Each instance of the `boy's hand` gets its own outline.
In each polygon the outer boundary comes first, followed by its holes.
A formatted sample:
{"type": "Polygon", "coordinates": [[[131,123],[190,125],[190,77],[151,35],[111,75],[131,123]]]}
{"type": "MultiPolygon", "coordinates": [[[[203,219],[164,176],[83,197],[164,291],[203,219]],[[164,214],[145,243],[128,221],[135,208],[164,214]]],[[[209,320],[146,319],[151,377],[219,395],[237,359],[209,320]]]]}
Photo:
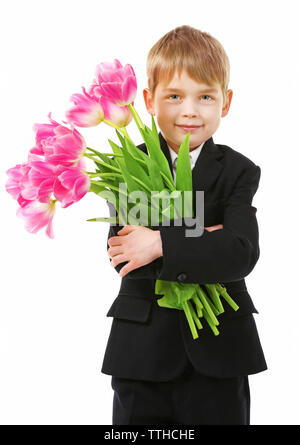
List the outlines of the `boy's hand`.
{"type": "MultiPolygon", "coordinates": [[[[154,261],[158,257],[163,256],[160,232],[142,226],[130,225],[125,225],[118,233],[119,236],[115,236],[108,239],[108,243],[110,247],[107,252],[110,258],[112,258],[111,265],[115,268],[119,263],[128,262],[120,271],[119,274],[122,278],[128,273],[133,270],[154,261]]],[[[206,227],[204,229],[210,232],[224,228],[222,224],[206,227]]]]}
{"type": "Polygon", "coordinates": [[[217,225],[206,227],[204,227],[204,229],[210,232],[216,230],[222,229],[223,227],[222,223],[217,225]]]}
{"type": "Polygon", "coordinates": [[[128,273],[135,269],[152,262],[154,260],[163,255],[162,250],[162,245],[160,232],[142,226],[130,225],[125,225],[118,233],[119,236],[115,236],[108,239],[108,243],[110,247],[107,252],[110,258],[112,258],[111,265],[115,268],[119,263],[128,262],[120,271],[119,274],[122,278],[128,273]]]}

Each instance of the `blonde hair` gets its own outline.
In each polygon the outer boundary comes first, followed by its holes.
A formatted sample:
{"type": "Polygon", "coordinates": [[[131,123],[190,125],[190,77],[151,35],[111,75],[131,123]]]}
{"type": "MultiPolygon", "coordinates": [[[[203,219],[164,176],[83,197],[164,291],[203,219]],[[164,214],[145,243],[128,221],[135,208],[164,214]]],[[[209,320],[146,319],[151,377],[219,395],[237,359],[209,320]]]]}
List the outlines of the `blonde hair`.
{"type": "Polygon", "coordinates": [[[158,40],[148,53],[146,70],[148,79],[148,87],[154,97],[155,92],[158,82],[169,83],[177,70],[179,75],[185,70],[194,81],[203,82],[210,86],[214,83],[219,83],[221,87],[224,103],[226,100],[230,74],[230,64],[229,59],[223,47],[220,42],[209,34],[187,25],[183,25],[170,31],[158,40]]]}

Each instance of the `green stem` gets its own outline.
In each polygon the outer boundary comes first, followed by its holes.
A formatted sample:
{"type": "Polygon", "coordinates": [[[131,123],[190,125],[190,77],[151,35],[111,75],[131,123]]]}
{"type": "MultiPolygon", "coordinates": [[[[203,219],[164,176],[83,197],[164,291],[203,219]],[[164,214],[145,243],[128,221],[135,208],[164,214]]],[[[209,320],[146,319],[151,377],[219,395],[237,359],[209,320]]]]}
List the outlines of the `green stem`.
{"type": "Polygon", "coordinates": [[[164,178],[168,185],[171,191],[176,190],[176,188],[174,184],[175,183],[172,183],[166,175],[161,171],[160,172],[161,176],[164,178]]]}
{"type": "Polygon", "coordinates": [[[226,288],[221,286],[220,284],[216,284],[216,287],[219,292],[222,296],[232,308],[236,311],[240,308],[239,307],[229,295],[226,290],[226,288]]]}
{"type": "Polygon", "coordinates": [[[118,214],[118,218],[119,224],[120,225],[124,226],[128,224],[126,217],[126,216],[123,215],[122,210],[120,207],[118,214]]]}
{"type": "Polygon", "coordinates": [[[144,139],[144,133],[143,135],[144,125],[139,116],[137,112],[133,106],[131,105],[133,104],[128,104],[127,106],[132,115],[139,130],[143,139],[144,139]]]}
{"type": "Polygon", "coordinates": [[[196,324],[198,328],[198,329],[202,329],[203,327],[193,307],[190,301],[187,301],[187,303],[189,307],[191,313],[194,321],[196,324]]]}
{"type": "Polygon", "coordinates": [[[96,185],[100,185],[103,186],[108,187],[119,192],[120,193],[126,195],[124,196],[128,196],[127,193],[126,193],[122,191],[117,187],[105,182],[106,181],[95,181],[91,180],[90,182],[96,184],[96,185]]]}
{"type": "Polygon", "coordinates": [[[124,177],[121,174],[117,173],[105,173],[97,172],[99,173],[91,172],[85,172],[91,177],[117,177],[115,176],[120,177],[124,177]]]}
{"type": "Polygon", "coordinates": [[[223,313],[224,312],[224,308],[221,301],[219,297],[219,293],[215,284],[205,284],[205,286],[213,302],[217,309],[218,309],[219,313],[223,313]]]}
{"type": "Polygon", "coordinates": [[[121,154],[108,153],[100,152],[96,150],[89,147],[86,147],[86,149],[87,149],[95,153],[95,154],[99,154],[107,156],[115,156],[113,157],[117,156],[122,157],[124,156],[121,154]]]}
{"type": "Polygon", "coordinates": [[[117,129],[123,133],[123,132],[122,128],[118,126],[112,122],[106,119],[103,119],[103,123],[104,122],[109,125],[115,128],[116,129],[117,129]]]}
{"type": "Polygon", "coordinates": [[[102,161],[94,158],[94,157],[86,153],[85,152],[84,156],[92,160],[96,163],[104,166],[117,172],[117,173],[121,173],[121,170],[119,168],[113,167],[113,166],[102,161]]]}
{"type": "Polygon", "coordinates": [[[197,290],[198,295],[206,310],[213,323],[216,325],[219,325],[219,322],[215,316],[208,302],[205,294],[200,285],[198,285],[197,290]]]}
{"type": "Polygon", "coordinates": [[[127,105],[134,119],[135,120],[138,127],[144,129],[144,125],[138,113],[132,104],[129,104],[127,105]]]}
{"type": "Polygon", "coordinates": [[[126,136],[131,142],[131,139],[127,131],[126,126],[125,128],[124,126],[123,131],[124,136],[126,136]]]}
{"type": "Polygon", "coordinates": [[[196,307],[197,311],[197,314],[199,318],[203,317],[203,313],[202,312],[203,306],[197,295],[194,295],[192,298],[196,307]]]}
{"type": "Polygon", "coordinates": [[[193,338],[194,339],[198,338],[198,336],[196,328],[188,305],[186,301],[183,301],[182,304],[187,320],[192,334],[193,338]]]}
{"type": "Polygon", "coordinates": [[[219,331],[218,330],[210,318],[206,310],[204,308],[203,313],[203,315],[210,327],[213,332],[215,336],[219,335],[219,331]]]}
{"type": "Polygon", "coordinates": [[[143,187],[151,194],[151,192],[152,190],[145,184],[139,179],[137,177],[133,176],[132,177],[133,179],[143,187]]]}

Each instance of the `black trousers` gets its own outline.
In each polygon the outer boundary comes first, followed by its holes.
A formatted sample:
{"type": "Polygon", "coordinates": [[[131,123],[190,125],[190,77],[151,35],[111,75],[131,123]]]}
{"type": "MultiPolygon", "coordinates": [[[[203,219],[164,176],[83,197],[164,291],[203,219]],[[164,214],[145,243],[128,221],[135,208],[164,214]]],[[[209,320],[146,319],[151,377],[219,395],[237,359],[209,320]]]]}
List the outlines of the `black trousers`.
{"type": "Polygon", "coordinates": [[[113,425],[246,425],[250,425],[250,393],[248,375],[233,378],[221,379],[201,375],[190,365],[180,377],[174,380],[165,382],[156,382],[128,379],[112,376],[111,385],[114,391],[113,406],[113,425]]]}

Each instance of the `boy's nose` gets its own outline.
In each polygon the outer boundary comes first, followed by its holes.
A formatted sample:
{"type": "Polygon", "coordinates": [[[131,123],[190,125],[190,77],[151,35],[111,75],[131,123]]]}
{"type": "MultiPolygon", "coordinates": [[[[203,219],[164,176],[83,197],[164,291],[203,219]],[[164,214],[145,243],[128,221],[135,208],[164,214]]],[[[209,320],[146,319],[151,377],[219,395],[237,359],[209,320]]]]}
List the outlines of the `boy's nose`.
{"type": "Polygon", "coordinates": [[[182,116],[186,118],[194,118],[199,116],[199,114],[197,110],[191,107],[187,108],[187,107],[183,110],[182,111],[182,116]]]}
{"type": "Polygon", "coordinates": [[[182,107],[181,112],[182,116],[190,118],[199,116],[199,111],[197,106],[194,101],[190,101],[186,100],[182,105],[182,107]]]}

